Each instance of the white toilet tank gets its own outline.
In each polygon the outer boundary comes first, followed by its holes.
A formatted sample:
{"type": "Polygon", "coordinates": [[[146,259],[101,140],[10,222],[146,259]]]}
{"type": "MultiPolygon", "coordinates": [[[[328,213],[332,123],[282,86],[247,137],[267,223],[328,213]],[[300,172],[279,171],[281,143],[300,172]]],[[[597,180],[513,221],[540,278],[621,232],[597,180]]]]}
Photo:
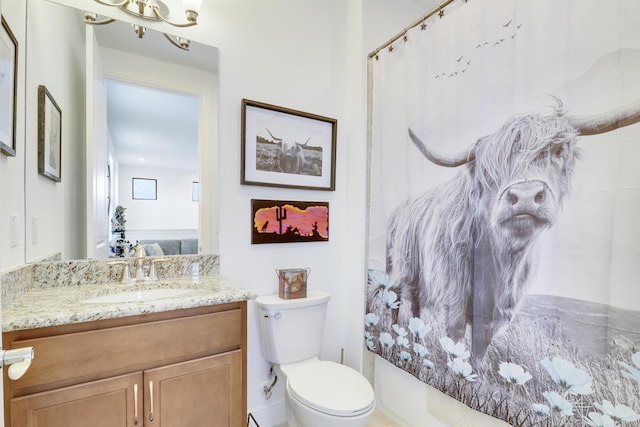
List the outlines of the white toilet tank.
{"type": "Polygon", "coordinates": [[[327,305],[330,298],[329,292],[317,290],[308,290],[306,298],[284,300],[277,295],[260,296],[255,299],[259,309],[263,356],[271,363],[286,364],[301,361],[319,355],[321,347],[327,305]]]}

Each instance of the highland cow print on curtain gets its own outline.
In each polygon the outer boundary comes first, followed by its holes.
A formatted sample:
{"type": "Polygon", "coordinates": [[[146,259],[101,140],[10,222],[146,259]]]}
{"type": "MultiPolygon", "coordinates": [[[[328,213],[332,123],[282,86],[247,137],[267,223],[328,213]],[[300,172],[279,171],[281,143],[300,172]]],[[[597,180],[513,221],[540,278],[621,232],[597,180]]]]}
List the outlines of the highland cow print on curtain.
{"type": "Polygon", "coordinates": [[[461,0],[415,27],[370,57],[371,105],[369,250],[365,341],[367,348],[427,383],[478,410],[518,426],[605,426],[640,425],[640,92],[640,2],[636,0],[461,0]]]}

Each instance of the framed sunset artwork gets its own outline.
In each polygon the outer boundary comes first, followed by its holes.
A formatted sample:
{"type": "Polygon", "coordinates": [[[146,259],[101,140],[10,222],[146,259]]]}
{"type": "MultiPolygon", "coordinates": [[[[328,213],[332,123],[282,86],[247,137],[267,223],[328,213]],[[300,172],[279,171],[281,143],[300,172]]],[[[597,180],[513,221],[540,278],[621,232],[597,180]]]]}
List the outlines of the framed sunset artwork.
{"type": "Polygon", "coordinates": [[[291,201],[261,200],[254,199],[251,201],[252,207],[252,244],[329,241],[329,202],[291,201]]]}

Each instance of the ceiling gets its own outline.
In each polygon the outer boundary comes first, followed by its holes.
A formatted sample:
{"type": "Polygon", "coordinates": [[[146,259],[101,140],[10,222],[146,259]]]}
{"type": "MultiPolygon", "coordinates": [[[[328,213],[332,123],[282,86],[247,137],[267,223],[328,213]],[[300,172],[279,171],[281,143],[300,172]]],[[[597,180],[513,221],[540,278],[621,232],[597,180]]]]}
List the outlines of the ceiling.
{"type": "Polygon", "coordinates": [[[119,81],[109,80],[107,84],[107,118],[110,136],[114,144],[119,164],[198,171],[198,97],[168,92],[152,88],[119,81]]]}
{"type": "MultiPolygon", "coordinates": [[[[119,164],[178,169],[198,171],[198,101],[197,97],[175,93],[144,86],[110,80],[107,85],[107,122],[119,164]]],[[[188,52],[175,47],[159,32],[148,29],[142,39],[138,38],[130,24],[118,21],[107,25],[94,26],[97,41],[100,46],[213,72],[217,72],[218,64],[217,49],[192,42],[188,52]]]]}

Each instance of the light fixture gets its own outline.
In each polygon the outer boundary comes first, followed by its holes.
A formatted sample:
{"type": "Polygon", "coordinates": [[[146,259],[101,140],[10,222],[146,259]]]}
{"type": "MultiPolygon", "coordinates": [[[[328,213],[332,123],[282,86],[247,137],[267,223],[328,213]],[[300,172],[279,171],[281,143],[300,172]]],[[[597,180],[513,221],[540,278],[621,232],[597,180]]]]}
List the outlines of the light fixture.
{"type": "MultiPolygon", "coordinates": [[[[117,3],[104,0],[93,0],[103,5],[116,7],[121,10],[129,14],[145,20],[154,21],[162,21],[176,27],[189,27],[197,24],[198,15],[202,0],[182,0],[186,22],[172,22],[168,6],[160,0],[124,0],[117,3]]],[[[112,23],[116,20],[112,18],[107,18],[99,20],[96,13],[84,11],[84,21],[89,24],[96,25],[100,25],[112,23]]],[[[165,33],[162,34],[175,46],[181,49],[185,50],[189,49],[190,40],[182,37],[176,37],[176,39],[165,33]]],[[[138,24],[132,24],[134,31],[139,38],[143,38],[146,31],[146,27],[138,24]]]]}

